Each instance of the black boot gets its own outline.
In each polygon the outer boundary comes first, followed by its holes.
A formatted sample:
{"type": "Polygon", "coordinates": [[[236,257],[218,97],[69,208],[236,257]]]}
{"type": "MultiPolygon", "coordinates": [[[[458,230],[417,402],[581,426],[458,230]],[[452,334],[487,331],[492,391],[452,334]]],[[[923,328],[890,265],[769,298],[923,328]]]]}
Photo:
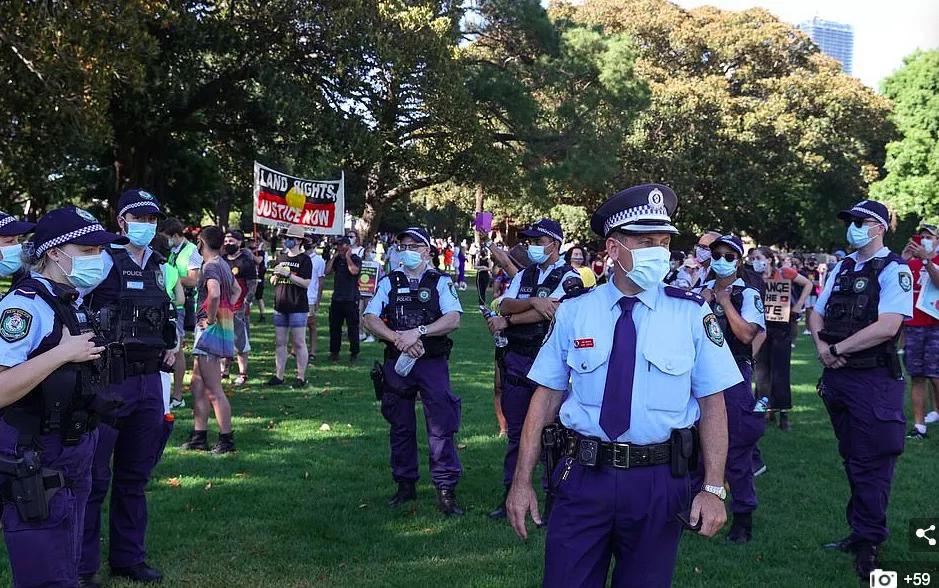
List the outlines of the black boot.
{"type": "Polygon", "coordinates": [[[111,567],[111,578],[118,577],[127,578],[133,581],[141,583],[161,583],[163,578],[160,571],[147,565],[146,563],[141,563],[134,566],[123,568],[111,567]]]}
{"type": "Polygon", "coordinates": [[[869,580],[871,572],[879,567],[877,559],[879,549],[878,546],[867,542],[858,542],[856,547],[855,556],[855,570],[861,580],[865,582],[869,580]]]}
{"type": "Polygon", "coordinates": [[[219,434],[219,438],[216,444],[211,451],[214,454],[224,454],[234,452],[236,451],[233,435],[233,432],[227,434],[221,433],[219,434]]]}
{"type": "Polygon", "coordinates": [[[783,431],[791,431],[791,426],[788,411],[781,411],[779,417],[779,429],[783,431]]]}
{"type": "Polygon", "coordinates": [[[208,451],[207,440],[207,431],[192,430],[189,439],[181,445],[181,449],[186,450],[208,451]]]}
{"type": "Polygon", "coordinates": [[[448,516],[461,516],[465,513],[456,502],[455,490],[452,488],[437,488],[438,508],[442,513],[448,516]]]}
{"type": "Polygon", "coordinates": [[[734,513],[732,526],[727,536],[726,540],[731,543],[738,544],[744,544],[752,541],[752,512],[734,513]]]}
{"type": "Polygon", "coordinates": [[[398,490],[387,502],[387,506],[394,508],[406,502],[416,500],[416,492],[415,483],[411,481],[398,482],[398,490]]]}
{"type": "Polygon", "coordinates": [[[851,535],[842,539],[828,543],[822,545],[823,549],[838,551],[849,553],[855,553],[857,549],[859,542],[853,535],[851,535]]]}
{"type": "Polygon", "coordinates": [[[502,502],[495,509],[488,513],[488,517],[493,520],[503,519],[507,517],[506,504],[507,496],[509,492],[509,487],[506,487],[504,490],[502,502]]]}

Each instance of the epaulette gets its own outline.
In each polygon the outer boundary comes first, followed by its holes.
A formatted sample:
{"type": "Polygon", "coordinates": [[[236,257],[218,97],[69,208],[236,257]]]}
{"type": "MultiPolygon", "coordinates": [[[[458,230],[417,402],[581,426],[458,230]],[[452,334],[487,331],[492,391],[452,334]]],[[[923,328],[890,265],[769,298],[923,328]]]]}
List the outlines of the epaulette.
{"type": "Polygon", "coordinates": [[[706,301],[702,296],[691,291],[672,286],[665,286],[664,289],[665,294],[671,297],[692,301],[698,304],[698,306],[703,306],[706,301]]]}
{"type": "Polygon", "coordinates": [[[13,289],[12,294],[24,297],[30,299],[34,299],[37,294],[36,290],[31,288],[18,288],[14,290],[13,289]]]}

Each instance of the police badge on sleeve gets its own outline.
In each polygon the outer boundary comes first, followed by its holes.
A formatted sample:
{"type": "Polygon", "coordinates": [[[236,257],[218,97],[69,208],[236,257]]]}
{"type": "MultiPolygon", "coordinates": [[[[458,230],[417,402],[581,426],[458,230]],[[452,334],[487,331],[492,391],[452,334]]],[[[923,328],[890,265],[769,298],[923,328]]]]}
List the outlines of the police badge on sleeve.
{"type": "Polygon", "coordinates": [[[706,334],[710,341],[719,347],[722,347],[724,343],[724,336],[716,317],[713,313],[710,313],[704,317],[703,322],[706,334]]]}
{"type": "Polygon", "coordinates": [[[761,296],[755,294],[754,299],[754,305],[757,311],[762,315],[765,311],[765,306],[761,296]]]}
{"type": "Polygon", "coordinates": [[[7,308],[0,316],[0,338],[7,342],[12,343],[21,340],[27,336],[29,332],[33,318],[31,314],[24,310],[16,308],[7,308]]]}
{"type": "Polygon", "coordinates": [[[904,292],[908,292],[912,290],[912,274],[905,272],[898,272],[899,285],[904,292]]]}

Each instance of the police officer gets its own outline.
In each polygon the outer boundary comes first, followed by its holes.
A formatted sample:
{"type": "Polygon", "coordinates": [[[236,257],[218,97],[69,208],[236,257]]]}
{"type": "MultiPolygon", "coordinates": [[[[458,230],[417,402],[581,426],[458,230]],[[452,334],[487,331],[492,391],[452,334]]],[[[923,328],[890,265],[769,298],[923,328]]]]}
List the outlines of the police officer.
{"type": "Polygon", "coordinates": [[[539,458],[542,428],[558,416],[568,430],[567,453],[553,472],[554,506],[548,522],[543,586],[602,587],[606,582],[611,555],[616,558],[612,586],[669,587],[684,520],[702,535],[713,536],[725,522],[724,475],[727,444],[727,419],[722,391],[743,381],[717,320],[702,296],[661,283],[669,268],[670,236],[678,233],[669,220],[677,207],[677,197],[667,185],[645,184],[621,191],[605,202],[593,215],[590,228],[604,239],[614,270],[612,281],[560,306],[551,332],[527,377],[538,384],[525,424],[515,479],[507,501],[510,522],[521,538],[527,537],[526,514],[541,523],[530,475],[539,458]],[[689,473],[697,452],[701,454],[704,470],[703,489],[692,498],[689,473]],[[700,420],[700,435],[692,427],[700,420]]]}
{"type": "Polygon", "coordinates": [[[504,488],[503,500],[488,516],[493,519],[506,518],[505,499],[513,480],[523,426],[535,386],[526,376],[543,342],[560,301],[567,292],[579,292],[584,289],[581,275],[560,256],[560,248],[563,242],[563,233],[559,222],[544,218],[518,234],[527,241],[527,254],[532,263],[514,276],[500,303],[501,316],[488,318],[489,328],[494,333],[502,331],[508,341],[500,366],[502,381],[501,406],[507,425],[508,446],[504,462],[503,480],[504,488]]]}
{"type": "Polygon", "coordinates": [[[130,189],[119,198],[117,219],[122,232],[130,240],[126,246],[111,245],[103,258],[106,279],[84,295],[91,310],[100,315],[109,340],[122,342],[125,349],[125,380],[112,384],[111,392],[123,399],[123,405],[112,422],[101,424],[94,463],[92,492],[87,504],[80,571],[85,585],[94,586],[100,563],[101,506],[111,484],[113,466],[113,486],[111,490],[109,560],[112,577],[125,577],[140,582],[159,582],[162,573],[146,564],[145,538],[147,523],[147,506],[144,490],[158,458],[164,430],[161,375],[161,365],[170,371],[176,356],[176,311],[167,294],[161,264],[166,261],[149,247],[159,218],[163,216],[156,198],[144,190],[130,189]]]}
{"type": "Polygon", "coordinates": [[[855,570],[864,581],[877,566],[878,547],[887,538],[886,513],[894,467],[904,447],[905,418],[903,409],[905,386],[896,350],[896,340],[904,319],[911,318],[913,311],[913,277],[906,263],[882,244],[889,225],[889,211],[880,201],[864,200],[837,215],[847,225],[847,242],[856,250],[835,266],[809,318],[809,326],[824,370],[818,390],[829,413],[851,490],[846,515],[852,533],[844,539],[824,546],[855,554],[855,570]]]}
{"type": "Polygon", "coordinates": [[[462,308],[450,277],[429,266],[431,239],[424,229],[411,227],[397,235],[402,268],[393,271],[379,282],[376,293],[365,309],[365,327],[385,342],[386,348],[383,368],[384,392],[381,399],[382,413],[391,426],[390,437],[392,474],[399,488],[388,503],[391,508],[416,498],[415,485],[418,479],[415,398],[419,391],[424,408],[430,454],[430,470],[437,493],[439,510],[446,515],[462,515],[463,511],[456,502],[455,487],[463,472],[453,437],[460,428],[461,401],[452,391],[449,379],[448,360],[452,342],[446,335],[459,328],[462,308]],[[399,366],[402,354],[416,360],[407,375],[399,366]]]}
{"type": "Polygon", "coordinates": [[[711,305],[726,342],[743,377],[742,382],[724,391],[724,398],[727,412],[729,444],[725,474],[732,496],[731,507],[733,522],[727,537],[728,542],[740,544],[749,542],[752,538],[752,512],[758,507],[753,471],[754,450],[765,429],[765,406],[761,405],[759,411],[752,390],[752,343],[756,336],[765,329],[764,305],[759,291],[747,285],[741,277],[744,251],[742,240],[734,235],[725,235],[710,243],[711,255],[710,269],[714,278],[704,283],[700,293],[711,305]]]}
{"type": "Polygon", "coordinates": [[[73,587],[77,585],[81,530],[86,500],[90,492],[92,460],[97,436],[95,411],[102,388],[102,355],[104,348],[91,341],[94,335],[86,310],[75,303],[79,295],[74,288],[93,286],[103,278],[100,246],[127,240],[106,231],[88,211],[66,206],[42,216],[27,250],[32,272],[21,279],[0,304],[0,408],[0,491],[3,497],[3,530],[15,586],[73,587]]]}
{"type": "Polygon", "coordinates": [[[10,277],[11,287],[22,277],[27,273],[22,267],[22,245],[20,241],[22,236],[32,232],[36,224],[20,221],[15,217],[0,211],[0,278],[10,277]]]}

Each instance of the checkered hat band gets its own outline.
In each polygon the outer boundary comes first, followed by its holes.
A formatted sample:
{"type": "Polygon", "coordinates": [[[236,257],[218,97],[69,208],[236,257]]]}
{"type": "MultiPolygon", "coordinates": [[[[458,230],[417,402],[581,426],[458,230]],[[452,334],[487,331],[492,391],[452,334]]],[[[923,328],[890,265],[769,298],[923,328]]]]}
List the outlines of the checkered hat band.
{"type": "Polygon", "coordinates": [[[629,233],[663,233],[680,234],[680,232],[673,226],[669,223],[656,224],[627,224],[612,228],[607,231],[607,233],[614,229],[629,233]]]}
{"type": "Polygon", "coordinates": [[[852,207],[852,212],[856,212],[864,216],[869,216],[877,220],[886,228],[890,225],[884,218],[877,214],[867,209],[858,206],[852,207]]]}
{"type": "Polygon", "coordinates": [[[6,218],[0,219],[0,228],[15,221],[16,219],[15,217],[11,216],[7,216],[6,218]]]}
{"type": "Polygon", "coordinates": [[[425,245],[430,247],[430,242],[423,236],[418,231],[410,229],[406,229],[403,233],[419,241],[425,245]]]}
{"type": "Polygon", "coordinates": [[[535,230],[544,234],[560,242],[563,242],[563,238],[559,235],[553,232],[541,227],[537,227],[535,230]]]}
{"type": "Polygon", "coordinates": [[[124,215],[128,211],[132,209],[147,206],[156,208],[159,212],[160,208],[155,202],[149,201],[140,201],[128,205],[121,209],[118,215],[120,217],[124,215]]]}
{"type": "Polygon", "coordinates": [[[617,213],[608,218],[604,225],[605,232],[609,233],[612,229],[620,228],[624,225],[633,223],[639,221],[659,221],[670,224],[671,220],[666,209],[661,206],[644,205],[624,210],[617,213]]]}
{"type": "Polygon", "coordinates": [[[36,250],[35,255],[39,256],[49,249],[68,242],[79,237],[96,232],[105,232],[105,229],[99,224],[92,224],[59,236],[40,245],[36,250]]]}

